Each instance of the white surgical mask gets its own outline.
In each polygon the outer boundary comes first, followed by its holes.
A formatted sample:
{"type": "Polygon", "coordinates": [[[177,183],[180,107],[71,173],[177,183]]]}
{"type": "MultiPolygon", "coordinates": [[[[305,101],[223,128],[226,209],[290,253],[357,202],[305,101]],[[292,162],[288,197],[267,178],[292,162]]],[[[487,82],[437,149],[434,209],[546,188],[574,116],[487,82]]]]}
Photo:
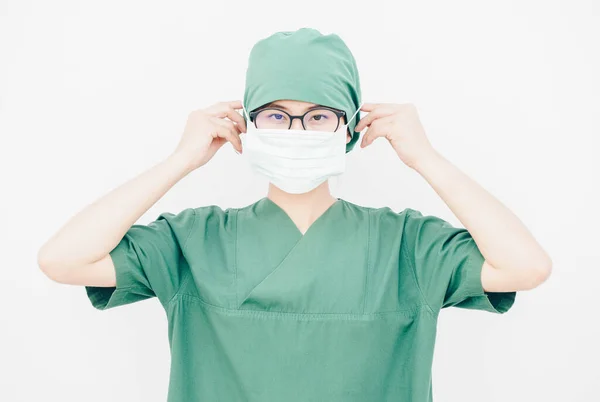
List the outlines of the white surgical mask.
{"type": "MultiPolygon", "coordinates": [[[[345,171],[346,163],[346,144],[348,124],[341,125],[336,132],[309,130],[283,129],[258,129],[250,120],[245,108],[247,120],[247,132],[241,136],[243,149],[243,154],[254,171],[265,177],[273,184],[287,193],[296,194],[306,193],[314,189],[331,177],[339,175],[345,171]]],[[[348,121],[349,123],[359,111],[360,107],[348,121]]]]}

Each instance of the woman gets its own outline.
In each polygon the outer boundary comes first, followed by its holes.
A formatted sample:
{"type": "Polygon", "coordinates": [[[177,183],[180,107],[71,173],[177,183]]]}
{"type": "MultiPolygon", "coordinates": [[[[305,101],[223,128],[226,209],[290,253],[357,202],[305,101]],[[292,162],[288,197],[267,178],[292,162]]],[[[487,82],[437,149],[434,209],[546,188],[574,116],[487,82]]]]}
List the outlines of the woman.
{"type": "Polygon", "coordinates": [[[244,101],[222,102],[191,113],[178,146],[165,160],[86,207],[49,240],[39,252],[39,266],[56,282],[83,285],[93,306],[103,310],[156,296],[167,313],[172,356],[168,401],[432,401],[431,373],[437,318],[441,308],[452,306],[503,313],[513,305],[517,291],[535,288],[549,276],[552,261],[515,215],[437,152],[428,141],[413,104],[365,104],[360,109],[360,86],[354,58],[338,35],[323,35],[311,28],[290,32],[279,32],[258,42],[250,53],[244,101]],[[384,136],[405,164],[422,175],[467,228],[456,228],[440,218],[408,208],[400,212],[359,206],[331,195],[327,179],[343,171],[345,153],[350,151],[365,128],[362,148],[384,136]],[[269,195],[246,207],[223,210],[216,206],[188,208],[177,214],[165,213],[148,225],[133,224],[180,179],[207,163],[227,141],[248,159],[250,166],[270,180],[269,195]],[[358,110],[369,113],[360,120],[358,110]]]}

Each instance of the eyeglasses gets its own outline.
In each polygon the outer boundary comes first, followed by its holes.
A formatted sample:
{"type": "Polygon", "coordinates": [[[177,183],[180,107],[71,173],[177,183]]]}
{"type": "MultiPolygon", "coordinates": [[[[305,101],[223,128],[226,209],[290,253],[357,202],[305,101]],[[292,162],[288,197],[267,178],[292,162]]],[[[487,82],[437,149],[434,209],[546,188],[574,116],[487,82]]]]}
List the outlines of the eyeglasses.
{"type": "Polygon", "coordinates": [[[301,115],[291,115],[283,110],[275,108],[266,108],[250,112],[249,117],[254,123],[256,128],[261,129],[290,129],[292,125],[293,120],[297,118],[301,120],[304,130],[309,130],[328,131],[335,132],[338,128],[340,124],[340,119],[347,114],[343,111],[324,107],[318,107],[307,111],[307,112],[301,115]]]}

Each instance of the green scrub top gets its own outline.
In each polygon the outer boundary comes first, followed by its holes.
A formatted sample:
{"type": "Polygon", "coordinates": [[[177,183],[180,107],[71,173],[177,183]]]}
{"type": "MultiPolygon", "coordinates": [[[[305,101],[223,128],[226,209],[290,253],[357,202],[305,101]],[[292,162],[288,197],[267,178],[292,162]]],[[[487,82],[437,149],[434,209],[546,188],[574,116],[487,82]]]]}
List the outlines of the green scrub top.
{"type": "Polygon", "coordinates": [[[116,271],[116,287],[86,287],[87,296],[95,308],[103,310],[156,296],[166,311],[171,358],[168,402],[199,401],[373,401],[432,401],[432,366],[438,314],[442,308],[452,306],[503,313],[513,306],[516,292],[486,293],[482,288],[481,271],[484,258],[467,229],[457,228],[442,219],[409,208],[397,213],[388,208],[368,208],[339,199],[302,234],[283,209],[266,197],[248,206],[223,210],[216,206],[189,208],[176,214],[164,213],[148,225],[133,225],[111,253],[116,271]]]}

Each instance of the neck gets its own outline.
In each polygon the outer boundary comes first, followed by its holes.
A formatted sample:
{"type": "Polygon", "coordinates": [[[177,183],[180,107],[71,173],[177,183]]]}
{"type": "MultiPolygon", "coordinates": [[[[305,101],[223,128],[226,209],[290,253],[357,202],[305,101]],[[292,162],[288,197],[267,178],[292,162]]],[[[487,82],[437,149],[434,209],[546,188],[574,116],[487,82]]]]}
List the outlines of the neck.
{"type": "Polygon", "coordinates": [[[338,200],[330,192],[328,180],[326,181],[308,193],[298,194],[293,194],[287,193],[272,184],[269,185],[269,189],[267,197],[282,208],[290,217],[298,227],[303,234],[315,220],[332,205],[338,200]]]}

